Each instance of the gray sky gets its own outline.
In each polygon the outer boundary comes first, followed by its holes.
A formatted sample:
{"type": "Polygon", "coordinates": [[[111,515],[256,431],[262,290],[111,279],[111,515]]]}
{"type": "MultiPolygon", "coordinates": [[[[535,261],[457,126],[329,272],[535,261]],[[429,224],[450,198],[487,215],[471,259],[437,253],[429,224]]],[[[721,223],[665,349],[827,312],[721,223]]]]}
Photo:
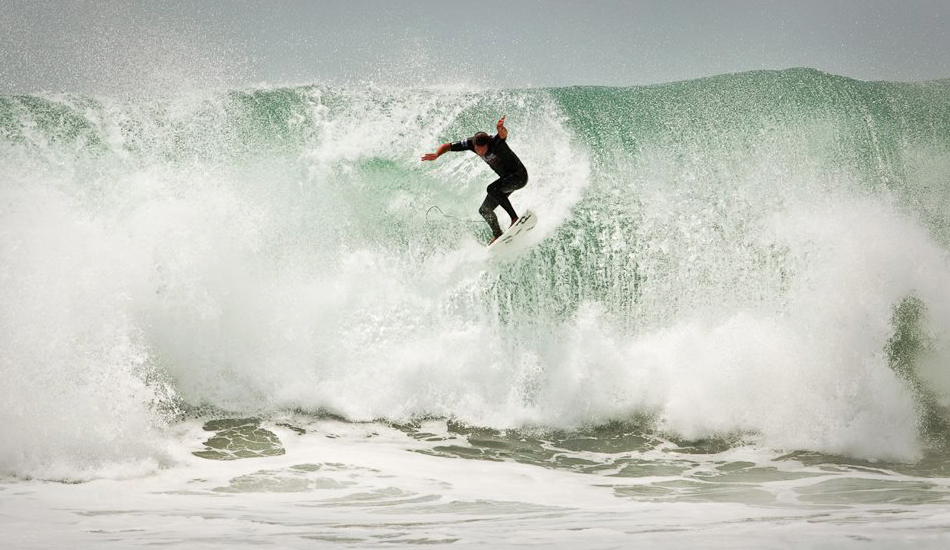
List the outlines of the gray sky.
{"type": "Polygon", "coordinates": [[[231,0],[110,2],[85,0],[0,0],[0,94],[43,90],[123,94],[262,83],[336,83],[360,81],[407,85],[471,85],[493,87],[650,84],[748,70],[806,66],[837,74],[871,80],[924,80],[950,77],[950,0],[658,0],[602,1],[482,0],[473,3],[444,0],[358,1],[261,1],[231,0]]]}

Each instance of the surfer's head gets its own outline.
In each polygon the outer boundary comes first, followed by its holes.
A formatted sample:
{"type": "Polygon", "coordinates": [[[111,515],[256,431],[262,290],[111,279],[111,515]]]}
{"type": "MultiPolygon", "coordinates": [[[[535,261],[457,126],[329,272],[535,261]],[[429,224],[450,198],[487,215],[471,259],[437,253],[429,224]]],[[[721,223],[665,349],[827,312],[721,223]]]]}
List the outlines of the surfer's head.
{"type": "Polygon", "coordinates": [[[491,138],[487,133],[483,132],[478,132],[473,136],[472,141],[475,151],[479,156],[483,156],[487,154],[488,146],[490,142],[491,138]]]}

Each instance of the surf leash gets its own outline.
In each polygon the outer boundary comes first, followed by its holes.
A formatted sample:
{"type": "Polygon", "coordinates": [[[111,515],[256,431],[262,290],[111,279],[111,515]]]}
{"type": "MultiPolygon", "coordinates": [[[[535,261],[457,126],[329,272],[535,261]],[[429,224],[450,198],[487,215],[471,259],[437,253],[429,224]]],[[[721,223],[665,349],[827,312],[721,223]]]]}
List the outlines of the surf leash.
{"type": "Polygon", "coordinates": [[[482,220],[477,220],[465,219],[454,216],[449,215],[444,213],[441,208],[437,205],[433,205],[427,210],[425,215],[427,225],[429,222],[429,215],[433,210],[437,210],[443,217],[448,218],[460,223],[467,223],[480,224],[485,222],[482,220]]]}

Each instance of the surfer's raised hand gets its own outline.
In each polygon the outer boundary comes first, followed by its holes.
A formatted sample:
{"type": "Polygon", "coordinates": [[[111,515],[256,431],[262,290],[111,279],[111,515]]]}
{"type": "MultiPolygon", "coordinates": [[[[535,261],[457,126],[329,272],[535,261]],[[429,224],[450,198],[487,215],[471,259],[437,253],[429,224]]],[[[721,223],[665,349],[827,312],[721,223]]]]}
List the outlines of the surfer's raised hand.
{"type": "Polygon", "coordinates": [[[498,121],[496,125],[497,132],[498,136],[502,139],[506,139],[508,134],[507,130],[504,125],[505,116],[502,116],[498,121]]]}

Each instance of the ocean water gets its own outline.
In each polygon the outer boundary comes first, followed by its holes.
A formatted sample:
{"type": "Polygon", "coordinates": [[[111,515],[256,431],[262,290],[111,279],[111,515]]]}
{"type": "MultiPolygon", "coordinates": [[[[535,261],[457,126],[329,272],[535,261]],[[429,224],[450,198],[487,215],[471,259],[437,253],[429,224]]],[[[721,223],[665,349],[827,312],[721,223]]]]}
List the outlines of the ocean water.
{"type": "Polygon", "coordinates": [[[207,91],[133,100],[65,94],[0,96],[0,536],[14,548],[275,547],[288,548],[440,545],[462,547],[947,548],[950,534],[950,81],[915,83],[862,82],[805,69],[743,73],[647,87],[500,90],[316,85],[207,91]],[[540,220],[524,250],[498,259],[486,255],[487,228],[476,213],[493,174],[473,155],[448,155],[431,164],[418,159],[438,144],[492,128],[506,114],[511,145],[528,167],[532,181],[511,197],[516,209],[534,209],[540,220]]]}

